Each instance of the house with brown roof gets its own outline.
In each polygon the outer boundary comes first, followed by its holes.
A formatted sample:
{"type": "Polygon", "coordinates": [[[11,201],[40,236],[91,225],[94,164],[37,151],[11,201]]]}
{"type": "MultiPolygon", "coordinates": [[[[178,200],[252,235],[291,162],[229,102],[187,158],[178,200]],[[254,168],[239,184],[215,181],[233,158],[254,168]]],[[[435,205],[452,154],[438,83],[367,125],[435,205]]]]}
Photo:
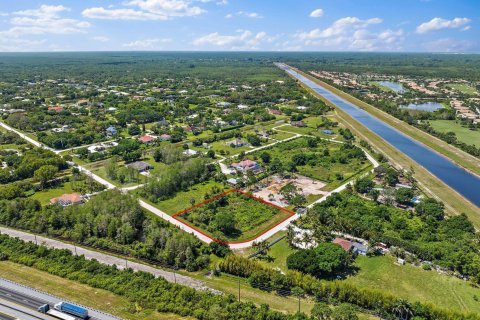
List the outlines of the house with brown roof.
{"type": "Polygon", "coordinates": [[[64,108],[61,106],[49,106],[48,109],[48,111],[54,111],[58,113],[59,112],[63,111],[64,108]]]}
{"type": "Polygon", "coordinates": [[[50,199],[50,204],[57,204],[63,207],[65,207],[74,204],[79,204],[84,202],[84,201],[81,195],[77,193],[74,193],[70,194],[64,194],[58,197],[50,199]]]}
{"type": "Polygon", "coordinates": [[[350,251],[352,249],[353,245],[354,244],[350,241],[342,238],[335,238],[332,242],[339,245],[346,251],[350,251]]]}
{"type": "Polygon", "coordinates": [[[147,135],[145,135],[140,137],[139,136],[138,141],[145,144],[150,144],[154,142],[154,141],[158,138],[147,135]]]}

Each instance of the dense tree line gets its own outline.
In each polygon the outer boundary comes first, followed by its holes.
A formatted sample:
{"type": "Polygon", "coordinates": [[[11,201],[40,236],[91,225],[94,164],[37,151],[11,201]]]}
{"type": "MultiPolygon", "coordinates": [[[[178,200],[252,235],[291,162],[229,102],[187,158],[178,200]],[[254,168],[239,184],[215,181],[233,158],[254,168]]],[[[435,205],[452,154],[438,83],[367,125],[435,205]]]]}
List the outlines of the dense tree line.
{"type": "Polygon", "coordinates": [[[25,151],[22,155],[12,154],[5,156],[4,159],[8,166],[6,168],[0,169],[0,184],[8,183],[33,177],[36,171],[42,167],[47,166],[55,167],[58,170],[63,170],[67,168],[67,164],[66,161],[51,151],[39,148],[36,148],[25,151]]]}
{"type": "Polygon", "coordinates": [[[158,261],[162,263],[190,270],[196,270],[205,266],[209,263],[208,253],[209,249],[197,239],[190,235],[174,228],[162,221],[145,214],[134,197],[110,190],[99,194],[83,205],[75,205],[64,208],[57,205],[42,207],[38,201],[27,198],[0,201],[0,223],[4,225],[67,238],[74,241],[123,251],[135,256],[158,261]]]}

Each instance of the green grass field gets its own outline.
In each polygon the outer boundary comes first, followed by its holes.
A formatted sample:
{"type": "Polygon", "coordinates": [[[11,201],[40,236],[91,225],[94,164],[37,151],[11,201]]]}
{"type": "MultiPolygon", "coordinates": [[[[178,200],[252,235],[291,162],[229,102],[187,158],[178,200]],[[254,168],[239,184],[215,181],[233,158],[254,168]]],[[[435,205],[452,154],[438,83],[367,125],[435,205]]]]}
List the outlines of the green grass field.
{"type": "Polygon", "coordinates": [[[472,287],[466,282],[455,277],[440,274],[435,271],[426,271],[420,268],[408,264],[401,266],[394,263],[395,259],[389,256],[383,256],[368,258],[359,256],[356,260],[356,266],[360,268],[359,273],[345,280],[361,287],[365,287],[387,291],[397,296],[413,301],[429,302],[441,307],[461,311],[480,312],[480,304],[474,297],[480,298],[480,289],[472,287]]]}
{"type": "Polygon", "coordinates": [[[445,133],[450,131],[455,133],[458,140],[467,144],[475,145],[480,147],[480,130],[475,131],[468,128],[464,127],[458,122],[455,120],[432,120],[434,121],[429,121],[430,125],[437,131],[445,133]]]}
{"type": "Polygon", "coordinates": [[[192,206],[191,199],[195,199],[195,203],[199,203],[205,200],[204,196],[206,193],[210,193],[213,188],[218,188],[222,192],[226,190],[225,186],[223,184],[213,181],[208,181],[203,183],[195,185],[187,191],[181,191],[176,193],[175,197],[164,201],[161,201],[156,204],[150,203],[166,213],[171,215],[175,214],[192,206]]]}
{"type": "Polygon", "coordinates": [[[471,95],[478,95],[478,91],[470,85],[458,83],[452,83],[445,85],[450,88],[458,91],[464,94],[471,95]]]}

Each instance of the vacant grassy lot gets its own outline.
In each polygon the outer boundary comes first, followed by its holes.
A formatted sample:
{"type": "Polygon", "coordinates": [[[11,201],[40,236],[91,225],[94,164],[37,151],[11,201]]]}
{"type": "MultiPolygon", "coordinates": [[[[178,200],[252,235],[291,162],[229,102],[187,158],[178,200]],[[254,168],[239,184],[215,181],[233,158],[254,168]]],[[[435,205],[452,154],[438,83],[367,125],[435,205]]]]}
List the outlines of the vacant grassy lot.
{"type": "Polygon", "coordinates": [[[221,192],[225,191],[225,187],[223,184],[213,181],[209,181],[192,186],[188,191],[181,191],[176,193],[175,197],[167,200],[156,203],[158,204],[150,203],[155,206],[169,215],[173,215],[179,212],[188,208],[192,207],[192,199],[195,200],[193,204],[197,204],[205,200],[205,194],[212,193],[212,189],[217,189],[221,192]]]}
{"type": "Polygon", "coordinates": [[[235,191],[188,211],[176,217],[178,219],[188,223],[200,229],[214,238],[229,241],[246,241],[255,238],[264,232],[292,215],[292,213],[277,208],[262,202],[244,194],[235,191]]]}
{"type": "Polygon", "coordinates": [[[125,298],[104,290],[92,287],[69,280],[61,278],[39,270],[10,262],[3,260],[0,264],[0,273],[3,278],[62,297],[73,302],[104,311],[125,319],[146,320],[146,319],[161,320],[187,319],[174,314],[167,314],[161,313],[151,310],[142,310],[139,308],[137,313],[131,313],[137,307],[125,298]]]}
{"type": "Polygon", "coordinates": [[[360,269],[357,275],[350,277],[347,281],[359,286],[387,291],[397,296],[413,301],[430,302],[440,307],[461,311],[480,312],[480,303],[474,299],[476,295],[480,299],[480,289],[472,287],[466,282],[452,276],[439,274],[435,271],[426,271],[418,267],[410,265],[405,265],[401,266],[394,263],[395,259],[389,256],[371,257],[373,258],[359,257],[356,260],[356,266],[360,269]]]}
{"type": "Polygon", "coordinates": [[[473,95],[477,95],[478,93],[478,91],[474,88],[466,84],[456,83],[450,83],[452,84],[447,84],[446,86],[455,90],[457,90],[462,93],[464,94],[473,95]]]}
{"type": "Polygon", "coordinates": [[[478,130],[475,131],[463,126],[455,120],[436,120],[432,121],[429,121],[430,125],[436,130],[440,132],[444,132],[445,133],[450,131],[455,133],[458,140],[467,144],[475,145],[480,147],[480,131],[478,130]]]}

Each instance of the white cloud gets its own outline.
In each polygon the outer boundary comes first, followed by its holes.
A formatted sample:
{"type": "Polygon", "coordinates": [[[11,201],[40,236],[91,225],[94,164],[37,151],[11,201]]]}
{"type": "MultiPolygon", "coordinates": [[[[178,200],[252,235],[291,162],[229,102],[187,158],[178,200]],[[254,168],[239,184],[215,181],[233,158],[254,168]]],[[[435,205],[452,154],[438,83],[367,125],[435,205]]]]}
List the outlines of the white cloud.
{"type": "Polygon", "coordinates": [[[70,10],[62,5],[57,6],[43,5],[37,9],[33,9],[14,12],[10,22],[12,26],[9,30],[0,32],[3,34],[7,34],[11,36],[19,36],[23,34],[32,34],[36,35],[41,34],[63,34],[84,33],[87,28],[90,27],[90,23],[74,19],[62,18],[59,13],[70,10]]]}
{"type": "Polygon", "coordinates": [[[110,41],[110,38],[109,38],[105,36],[94,36],[96,37],[92,37],[93,40],[101,42],[106,42],[110,41]]]}
{"type": "Polygon", "coordinates": [[[194,45],[199,46],[209,46],[220,47],[232,50],[254,50],[258,49],[258,46],[265,43],[270,43],[275,40],[275,37],[270,37],[266,32],[262,32],[254,33],[248,30],[237,30],[238,34],[232,35],[222,35],[217,32],[211,33],[196,39],[193,42],[194,45]]]}
{"type": "MultiPolygon", "coordinates": [[[[437,30],[449,28],[451,29],[455,28],[459,28],[466,25],[472,21],[468,18],[455,18],[451,20],[447,20],[442,18],[436,17],[429,21],[421,24],[416,28],[416,32],[421,34],[426,33],[437,30]]],[[[462,29],[464,30],[468,30],[470,26],[467,26],[462,29]]]]}
{"type": "Polygon", "coordinates": [[[325,39],[339,36],[344,35],[352,31],[357,29],[366,27],[373,24],[378,24],[382,22],[382,19],[378,18],[373,18],[365,20],[362,20],[356,17],[347,17],[336,20],[331,26],[327,28],[322,30],[318,28],[312,30],[308,32],[302,32],[295,35],[298,39],[303,40],[311,40],[324,38],[325,39]]]}
{"type": "Polygon", "coordinates": [[[172,40],[165,38],[161,39],[157,38],[153,38],[149,39],[146,39],[133,41],[128,43],[124,43],[122,46],[127,48],[138,49],[150,49],[159,48],[158,44],[159,45],[170,42],[172,40]]]}
{"type": "Polygon", "coordinates": [[[25,51],[44,50],[49,47],[46,39],[39,39],[39,35],[45,35],[49,34],[58,35],[62,35],[80,33],[85,33],[90,26],[88,22],[75,19],[63,18],[62,13],[70,11],[70,9],[61,5],[42,5],[35,9],[31,9],[18,11],[5,15],[11,17],[6,22],[10,25],[9,29],[4,30],[0,30],[0,51],[25,51]],[[28,39],[29,35],[32,38],[28,39]]]}
{"type": "Polygon", "coordinates": [[[316,9],[311,12],[309,16],[314,18],[318,18],[323,16],[324,14],[324,13],[323,9],[319,9],[321,8],[317,9],[316,9]]]}
{"type": "Polygon", "coordinates": [[[85,9],[82,13],[83,16],[94,19],[119,20],[166,20],[178,17],[183,17],[194,16],[202,14],[207,11],[197,6],[192,5],[192,1],[188,0],[131,0],[124,3],[125,6],[135,7],[133,8],[129,8],[107,9],[103,7],[94,7],[85,9]]]}
{"type": "Polygon", "coordinates": [[[232,18],[235,16],[233,15],[240,16],[251,18],[263,18],[263,16],[255,12],[239,11],[235,13],[230,13],[225,16],[225,18],[232,18]]]}
{"type": "Polygon", "coordinates": [[[401,29],[396,31],[388,29],[380,32],[373,32],[368,28],[377,24],[382,23],[382,19],[378,18],[367,19],[363,20],[356,17],[347,17],[336,20],[330,27],[323,29],[314,29],[307,32],[301,32],[294,35],[294,39],[300,44],[305,47],[324,50],[353,50],[370,51],[379,50],[396,51],[401,49],[401,44],[404,40],[404,33],[401,29]]]}

